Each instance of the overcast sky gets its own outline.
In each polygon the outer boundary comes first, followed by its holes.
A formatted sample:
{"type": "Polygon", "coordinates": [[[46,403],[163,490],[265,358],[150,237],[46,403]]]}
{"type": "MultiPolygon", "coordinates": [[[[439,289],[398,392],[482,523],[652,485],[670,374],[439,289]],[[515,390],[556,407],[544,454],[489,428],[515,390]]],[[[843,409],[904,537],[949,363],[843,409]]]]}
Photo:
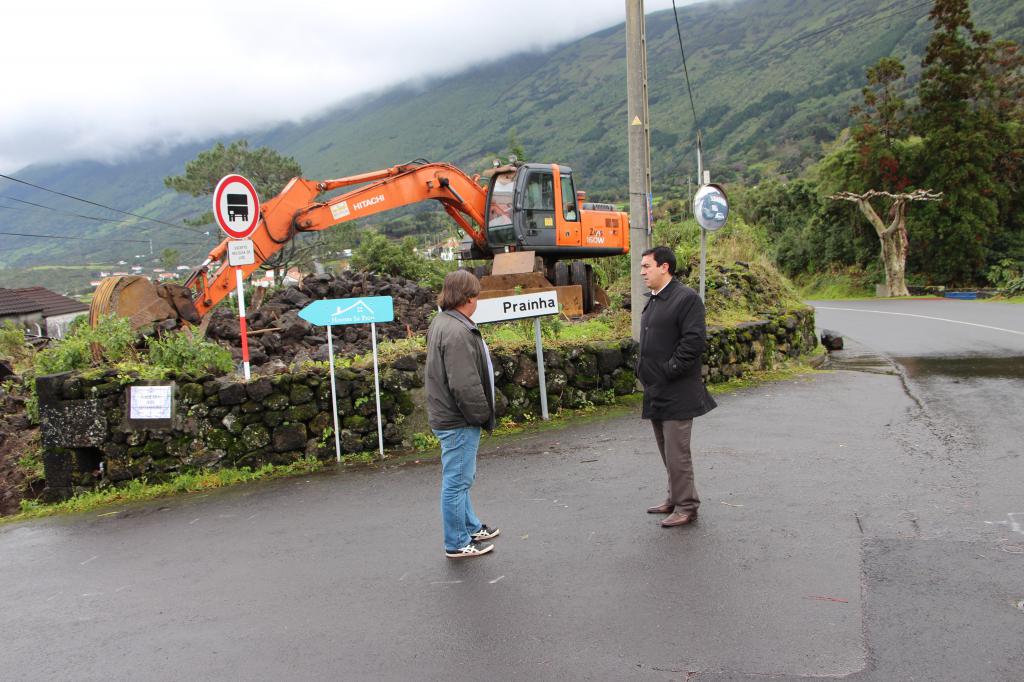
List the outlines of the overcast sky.
{"type": "MultiPolygon", "coordinates": [[[[334,2],[293,0],[222,3],[199,0],[150,1],[144,0],[39,0],[2,3],[0,57],[6,85],[0,100],[0,172],[11,173],[30,163],[83,159],[113,160],[152,145],[169,145],[310,116],[349,97],[411,79],[452,73],[502,54],[552,46],[625,21],[625,0],[523,0],[471,2],[456,0],[382,0],[375,2],[334,2]]],[[[671,8],[671,0],[645,0],[646,13],[671,8]]],[[[677,8],[697,0],[676,0],[677,8]]]]}

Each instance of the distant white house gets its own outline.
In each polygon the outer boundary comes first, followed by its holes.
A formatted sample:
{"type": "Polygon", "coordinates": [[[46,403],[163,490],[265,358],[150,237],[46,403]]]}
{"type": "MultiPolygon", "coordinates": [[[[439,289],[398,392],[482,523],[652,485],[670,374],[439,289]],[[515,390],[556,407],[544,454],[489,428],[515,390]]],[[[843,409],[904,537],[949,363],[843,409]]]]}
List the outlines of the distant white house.
{"type": "Polygon", "coordinates": [[[250,276],[249,283],[255,287],[268,288],[272,286],[274,281],[273,273],[269,271],[262,273],[262,276],[257,277],[255,274],[250,276]]]}
{"type": "Polygon", "coordinates": [[[454,237],[448,239],[429,246],[425,250],[425,256],[429,258],[436,258],[445,261],[453,261],[458,250],[459,246],[459,240],[454,237]]]}
{"type": "MultiPolygon", "coordinates": [[[[250,277],[248,281],[251,286],[268,288],[274,286],[276,280],[273,270],[268,270],[261,274],[254,272],[250,277]]],[[[301,284],[304,276],[298,268],[290,268],[282,279],[282,285],[287,286],[301,284]]]]}

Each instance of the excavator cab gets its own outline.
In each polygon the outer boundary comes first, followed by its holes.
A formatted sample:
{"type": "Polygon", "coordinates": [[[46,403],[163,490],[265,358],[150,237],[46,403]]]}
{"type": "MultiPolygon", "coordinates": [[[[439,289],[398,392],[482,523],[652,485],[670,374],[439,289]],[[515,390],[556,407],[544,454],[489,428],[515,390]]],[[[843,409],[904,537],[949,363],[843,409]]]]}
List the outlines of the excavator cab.
{"type": "Polygon", "coordinates": [[[628,222],[623,214],[594,207],[588,211],[579,205],[570,167],[556,164],[525,163],[498,167],[491,172],[486,205],[486,231],[488,247],[494,254],[506,251],[532,251],[549,263],[564,258],[580,258],[620,254],[628,252],[628,222]]]}
{"type": "MultiPolygon", "coordinates": [[[[488,218],[487,233],[489,246],[493,252],[508,251],[532,251],[542,256],[553,255],[558,244],[558,233],[564,221],[564,216],[560,217],[561,202],[556,189],[559,180],[566,179],[571,189],[571,170],[557,165],[537,164],[521,164],[516,166],[499,168],[492,176],[488,196],[487,214],[488,218]]],[[[574,221],[579,219],[573,214],[574,221]]]]}

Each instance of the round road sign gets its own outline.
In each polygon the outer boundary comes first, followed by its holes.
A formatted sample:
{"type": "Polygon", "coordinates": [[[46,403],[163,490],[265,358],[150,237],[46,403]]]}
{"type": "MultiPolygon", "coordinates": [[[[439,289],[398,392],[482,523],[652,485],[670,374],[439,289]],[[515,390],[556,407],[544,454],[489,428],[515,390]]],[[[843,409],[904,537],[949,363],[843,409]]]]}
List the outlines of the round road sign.
{"type": "Polygon", "coordinates": [[[231,238],[243,239],[252,234],[258,223],[260,215],[260,205],[256,191],[251,182],[241,175],[233,174],[224,177],[217,184],[213,198],[213,210],[215,218],[223,231],[231,238]]]}
{"type": "Polygon", "coordinates": [[[694,215],[701,227],[708,231],[716,231],[725,225],[728,214],[728,202],[724,190],[721,186],[713,184],[701,186],[694,197],[693,207],[694,215]]]}

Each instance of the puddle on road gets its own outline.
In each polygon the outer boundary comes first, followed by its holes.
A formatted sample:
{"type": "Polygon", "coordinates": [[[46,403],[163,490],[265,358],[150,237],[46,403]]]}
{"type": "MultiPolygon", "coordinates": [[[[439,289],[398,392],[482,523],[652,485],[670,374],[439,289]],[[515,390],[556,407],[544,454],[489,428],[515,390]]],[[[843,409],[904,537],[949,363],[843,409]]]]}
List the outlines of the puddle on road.
{"type": "Polygon", "coordinates": [[[889,359],[872,351],[862,348],[848,348],[843,350],[830,352],[827,367],[831,369],[867,372],[881,374],[898,374],[897,369],[889,359]]]}
{"type": "Polygon", "coordinates": [[[1012,379],[1024,380],[1024,356],[946,356],[900,357],[889,358],[862,347],[857,347],[829,353],[828,368],[886,374],[900,374],[893,361],[902,368],[908,378],[919,380],[929,378],[948,377],[956,379],[1012,379]]]}
{"type": "Polygon", "coordinates": [[[989,379],[1024,379],[1024,357],[1016,356],[993,357],[989,356],[964,356],[962,357],[900,357],[894,358],[905,370],[908,376],[915,379],[921,379],[937,377],[948,377],[964,379],[978,378],[989,379]]]}

